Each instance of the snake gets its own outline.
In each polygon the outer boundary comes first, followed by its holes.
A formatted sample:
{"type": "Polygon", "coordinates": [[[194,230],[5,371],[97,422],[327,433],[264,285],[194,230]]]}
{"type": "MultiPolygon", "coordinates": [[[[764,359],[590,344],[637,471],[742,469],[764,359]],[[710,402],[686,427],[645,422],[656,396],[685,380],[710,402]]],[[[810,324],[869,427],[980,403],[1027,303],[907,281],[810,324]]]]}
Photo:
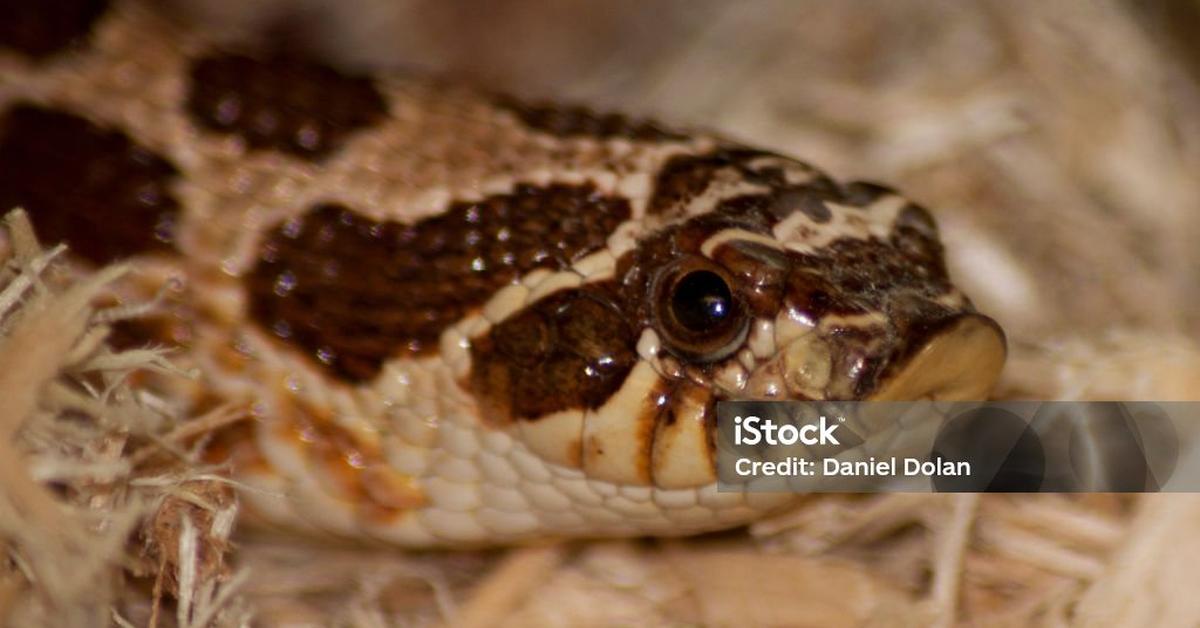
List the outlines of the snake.
{"type": "Polygon", "coordinates": [[[952,283],[935,219],[925,207],[880,184],[833,179],[811,164],[710,133],[572,104],[535,101],[425,77],[348,70],[284,47],[230,41],[137,1],[0,2],[0,208],[24,207],[43,240],[68,243],[72,264],[86,269],[128,259],[139,269],[123,295],[165,294],[153,317],[113,325],[112,346],[167,345],[200,377],[177,387],[177,399],[196,410],[215,403],[243,403],[251,418],[214,437],[209,449],[242,484],[246,511],[268,524],[417,548],[487,546],[547,538],[687,535],[739,526],[785,508],[801,496],[717,485],[716,403],[731,400],[965,400],[986,398],[1006,361],[1005,333],[952,283]]]}

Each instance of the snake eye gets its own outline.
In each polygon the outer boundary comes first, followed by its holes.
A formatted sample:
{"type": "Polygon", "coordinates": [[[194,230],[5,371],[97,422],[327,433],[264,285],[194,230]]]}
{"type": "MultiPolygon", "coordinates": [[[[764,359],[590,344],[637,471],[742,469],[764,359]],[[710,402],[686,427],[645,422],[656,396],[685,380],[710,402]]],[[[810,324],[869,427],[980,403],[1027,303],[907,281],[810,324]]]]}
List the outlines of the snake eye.
{"type": "Polygon", "coordinates": [[[702,334],[705,330],[720,327],[733,313],[732,295],[729,287],[721,276],[709,270],[695,270],[682,277],[676,284],[671,299],[670,308],[674,319],[689,331],[702,334]]]}
{"type": "Polygon", "coordinates": [[[685,258],[663,269],[656,280],[656,295],[654,313],[656,326],[673,352],[694,360],[708,362],[720,359],[733,352],[744,338],[748,327],[748,319],[744,308],[732,289],[729,277],[723,269],[702,258],[685,258]]]}

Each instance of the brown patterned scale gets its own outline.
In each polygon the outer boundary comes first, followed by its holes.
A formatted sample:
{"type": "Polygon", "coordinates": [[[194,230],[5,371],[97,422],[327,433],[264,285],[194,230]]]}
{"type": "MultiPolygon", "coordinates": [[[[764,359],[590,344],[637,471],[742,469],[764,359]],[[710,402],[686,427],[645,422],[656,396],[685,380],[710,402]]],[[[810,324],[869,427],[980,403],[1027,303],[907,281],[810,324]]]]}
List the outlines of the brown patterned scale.
{"type": "Polygon", "coordinates": [[[205,37],[134,3],[73,0],[55,4],[5,2],[0,55],[0,207],[25,206],[44,238],[68,242],[82,265],[133,257],[144,272],[130,293],[143,294],[172,277],[182,286],[159,318],[123,328],[121,341],[182,343],[184,361],[202,371],[201,395],[249,404],[256,418],[213,446],[241,478],[264,489],[244,495],[257,512],[292,525],[419,546],[498,543],[546,535],[684,534],[739,524],[787,503],[789,495],[715,490],[714,405],[721,399],[967,399],[985,396],[1004,362],[1004,335],[949,282],[935,223],[927,211],[878,185],[838,183],[804,163],[719,139],[578,107],[537,105],[394,77],[353,76],[305,59],[214,47],[205,37]]]}

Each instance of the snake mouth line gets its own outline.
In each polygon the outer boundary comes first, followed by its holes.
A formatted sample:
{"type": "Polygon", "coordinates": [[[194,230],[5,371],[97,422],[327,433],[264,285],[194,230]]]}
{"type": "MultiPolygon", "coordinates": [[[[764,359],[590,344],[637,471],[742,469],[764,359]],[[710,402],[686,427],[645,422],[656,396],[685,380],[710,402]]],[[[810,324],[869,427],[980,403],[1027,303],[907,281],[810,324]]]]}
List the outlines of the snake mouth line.
{"type": "Polygon", "coordinates": [[[966,313],[958,316],[942,325],[917,347],[877,388],[869,399],[885,401],[927,399],[941,401],[984,400],[1000,376],[1007,354],[1006,337],[1000,326],[992,318],[976,313],[966,313]]]}
{"type": "Polygon", "coordinates": [[[728,400],[772,399],[813,400],[982,400],[998,379],[1007,355],[1004,332],[992,318],[970,311],[908,327],[908,333],[896,338],[877,331],[878,316],[853,321],[863,327],[835,325],[809,328],[793,336],[783,324],[775,325],[777,349],[756,364],[749,354],[714,371],[711,378],[719,397],[728,400]]]}

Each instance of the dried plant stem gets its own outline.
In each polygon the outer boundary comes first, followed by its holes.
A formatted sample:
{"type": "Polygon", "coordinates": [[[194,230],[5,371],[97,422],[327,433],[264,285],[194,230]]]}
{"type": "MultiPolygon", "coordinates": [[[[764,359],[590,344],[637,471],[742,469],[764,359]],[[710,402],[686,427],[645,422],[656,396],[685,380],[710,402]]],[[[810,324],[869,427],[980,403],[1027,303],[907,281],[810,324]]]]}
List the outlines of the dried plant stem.
{"type": "Polygon", "coordinates": [[[505,616],[541,582],[548,578],[565,558],[565,548],[562,544],[545,545],[513,549],[477,588],[471,598],[457,612],[452,625],[458,628],[484,628],[495,624],[498,619],[505,616]]]}

